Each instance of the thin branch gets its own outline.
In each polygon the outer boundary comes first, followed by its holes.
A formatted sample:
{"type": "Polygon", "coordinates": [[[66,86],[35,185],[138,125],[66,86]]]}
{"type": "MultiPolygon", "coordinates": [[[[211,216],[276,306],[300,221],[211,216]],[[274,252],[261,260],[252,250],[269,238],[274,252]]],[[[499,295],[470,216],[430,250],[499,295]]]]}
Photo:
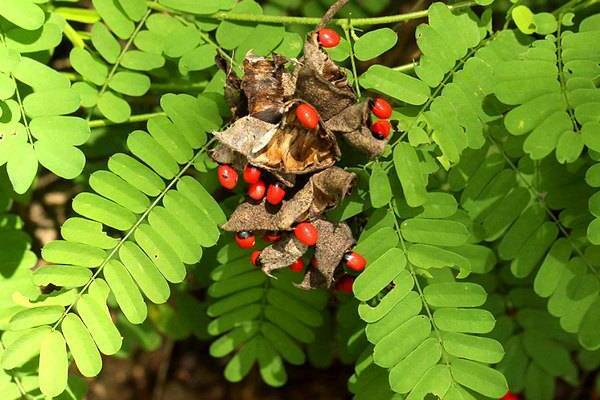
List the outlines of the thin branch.
{"type": "Polygon", "coordinates": [[[105,127],[108,126],[126,124],[146,121],[156,116],[160,116],[167,115],[163,112],[157,112],[155,113],[151,113],[135,115],[132,116],[125,121],[121,122],[114,122],[107,119],[103,119],[93,120],[88,121],[88,126],[91,128],[105,127]]]}
{"type": "Polygon", "coordinates": [[[317,31],[326,26],[333,18],[350,0],[337,0],[327,11],[323,16],[318,24],[315,29],[317,31]]]}
{"type": "MultiPolygon", "coordinates": [[[[224,21],[225,20],[245,22],[272,23],[310,25],[318,25],[321,21],[321,17],[301,17],[287,16],[265,15],[259,15],[243,13],[220,12],[210,15],[202,16],[203,19],[224,21]]],[[[395,23],[400,22],[423,18],[429,14],[427,9],[418,11],[394,15],[378,17],[352,19],[352,26],[356,27],[395,23]]],[[[456,10],[471,7],[478,4],[474,1],[463,1],[452,5],[447,5],[450,10],[456,10]]],[[[160,11],[167,11],[174,14],[185,14],[168,8],[163,5],[155,3],[150,3],[148,7],[160,11]]],[[[336,18],[329,21],[329,25],[347,26],[348,22],[348,18],[336,18]]]]}

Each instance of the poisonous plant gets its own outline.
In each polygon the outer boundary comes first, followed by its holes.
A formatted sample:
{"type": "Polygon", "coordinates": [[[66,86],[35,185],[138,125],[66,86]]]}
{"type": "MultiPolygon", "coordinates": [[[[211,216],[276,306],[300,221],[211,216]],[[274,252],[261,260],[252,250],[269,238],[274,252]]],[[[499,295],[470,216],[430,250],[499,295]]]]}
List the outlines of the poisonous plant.
{"type": "Polygon", "coordinates": [[[537,400],[595,395],[600,350],[600,199],[596,190],[600,185],[600,17],[597,0],[574,0],[564,3],[487,0],[435,3],[399,14],[395,2],[351,0],[319,2],[232,0],[92,0],[91,5],[74,1],[0,0],[0,398],[85,398],[87,381],[102,372],[102,357],[159,348],[162,338],[210,341],[210,356],[225,359],[223,376],[232,383],[242,380],[256,367],[264,383],[278,388],[287,382],[286,364],[327,368],[336,358],[354,368],[347,387],[356,399],[439,399],[522,398],[537,400]],[[38,244],[24,218],[47,174],[75,187],[58,239],[38,244]],[[414,20],[416,51],[411,63],[398,65],[398,30],[414,20]]]}

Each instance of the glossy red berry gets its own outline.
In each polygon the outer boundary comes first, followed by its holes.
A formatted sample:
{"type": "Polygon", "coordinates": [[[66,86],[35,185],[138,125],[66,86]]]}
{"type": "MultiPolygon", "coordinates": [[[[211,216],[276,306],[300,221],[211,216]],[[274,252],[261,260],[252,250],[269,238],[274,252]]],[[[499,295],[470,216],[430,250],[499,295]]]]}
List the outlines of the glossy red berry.
{"type": "Polygon", "coordinates": [[[257,183],[251,184],[248,188],[247,192],[248,196],[257,201],[260,201],[265,196],[266,190],[266,186],[264,182],[262,181],[258,181],[257,183]]]}
{"type": "Polygon", "coordinates": [[[258,168],[249,164],[247,164],[244,169],[243,174],[243,180],[249,184],[253,184],[258,183],[261,177],[261,170],[258,168]]]}
{"type": "Polygon", "coordinates": [[[376,117],[383,119],[389,119],[392,114],[392,107],[388,101],[382,98],[376,97],[372,102],[371,106],[371,110],[376,117]]]}
{"type": "Polygon", "coordinates": [[[317,110],[311,105],[306,103],[302,103],[296,107],[295,112],[297,118],[300,123],[304,127],[308,129],[315,129],[319,124],[319,116],[317,110]]]}
{"type": "Polygon", "coordinates": [[[234,189],[237,184],[238,180],[238,174],[230,165],[223,164],[218,167],[217,171],[219,183],[226,189],[230,190],[234,189]]]}
{"type": "Polygon", "coordinates": [[[243,249],[248,249],[254,247],[255,243],[256,243],[256,239],[255,235],[251,232],[247,231],[241,231],[236,234],[235,239],[238,246],[243,249]]]}
{"type": "Polygon", "coordinates": [[[518,395],[513,393],[509,391],[500,399],[503,400],[519,400],[520,398],[518,395]]]}
{"type": "Polygon", "coordinates": [[[355,252],[349,252],[345,254],[343,258],[346,265],[349,269],[359,272],[365,269],[367,261],[364,257],[359,254],[355,252]]]}
{"type": "Polygon", "coordinates": [[[380,119],[371,124],[371,131],[374,136],[378,139],[383,140],[389,137],[391,132],[391,125],[389,121],[384,119],[380,119]]]}
{"type": "Polygon", "coordinates": [[[289,267],[291,271],[296,272],[300,272],[302,271],[304,267],[304,263],[301,257],[299,259],[292,263],[289,267]]]}
{"type": "Polygon", "coordinates": [[[286,194],[284,187],[281,183],[278,182],[273,184],[269,185],[266,196],[267,202],[273,205],[277,205],[282,202],[286,194]]]}
{"type": "Polygon", "coordinates": [[[339,34],[335,30],[327,28],[323,28],[318,31],[318,40],[321,46],[326,48],[330,48],[335,47],[339,44],[341,39],[339,34]]]}
{"type": "Polygon", "coordinates": [[[258,259],[261,253],[261,251],[259,250],[253,251],[250,257],[250,260],[253,265],[258,266],[258,259]]]}
{"type": "Polygon", "coordinates": [[[347,275],[340,277],[335,286],[335,289],[340,292],[347,293],[352,293],[354,280],[354,277],[347,275]]]}
{"type": "Polygon", "coordinates": [[[313,246],[317,243],[318,239],[318,232],[314,225],[308,222],[304,222],[297,225],[294,229],[294,233],[296,237],[299,241],[307,246],[313,246]]]}
{"type": "Polygon", "coordinates": [[[281,239],[281,235],[279,232],[275,231],[268,231],[263,237],[263,239],[267,242],[272,243],[277,241],[281,239]]]}

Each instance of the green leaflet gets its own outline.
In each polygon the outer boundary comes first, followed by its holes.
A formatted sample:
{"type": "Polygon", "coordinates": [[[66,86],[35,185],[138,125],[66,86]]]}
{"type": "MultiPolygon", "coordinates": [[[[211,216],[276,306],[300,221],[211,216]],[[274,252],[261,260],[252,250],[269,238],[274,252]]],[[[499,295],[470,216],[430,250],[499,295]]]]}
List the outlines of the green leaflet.
{"type": "Polygon", "coordinates": [[[68,368],[68,360],[65,340],[60,332],[56,331],[52,331],[45,334],[42,340],[41,345],[39,368],[39,376],[40,390],[46,395],[52,397],[56,396],[63,392],[67,386],[68,368]]]}
{"type": "Polygon", "coordinates": [[[382,28],[368,32],[359,38],[354,45],[354,52],[357,59],[364,61],[375,58],[392,48],[396,43],[398,39],[396,32],[389,28],[382,28]]]}
{"type": "Polygon", "coordinates": [[[375,208],[381,208],[388,204],[392,197],[392,192],[389,180],[387,174],[379,164],[374,164],[369,181],[369,192],[371,199],[372,206],[375,208]]]}
{"type": "Polygon", "coordinates": [[[361,86],[367,89],[372,89],[401,101],[416,105],[425,103],[430,95],[430,91],[426,84],[415,78],[398,71],[395,71],[387,67],[379,65],[372,65],[366,72],[362,74],[359,80],[361,86]]]}
{"type": "Polygon", "coordinates": [[[32,0],[24,0],[19,2],[15,2],[8,0],[0,0],[0,15],[16,25],[28,30],[34,30],[40,28],[44,22],[45,18],[44,13],[32,0]]]}
{"type": "Polygon", "coordinates": [[[74,359],[78,369],[84,376],[89,377],[95,376],[100,372],[102,365],[102,361],[99,353],[89,332],[81,320],[77,315],[70,313],[65,316],[61,325],[62,331],[71,353],[74,359]]]}
{"type": "Polygon", "coordinates": [[[417,207],[423,205],[426,201],[426,188],[427,182],[425,176],[419,173],[421,167],[415,149],[407,143],[400,142],[395,146],[393,156],[395,169],[401,184],[406,201],[410,207],[417,207]]]}

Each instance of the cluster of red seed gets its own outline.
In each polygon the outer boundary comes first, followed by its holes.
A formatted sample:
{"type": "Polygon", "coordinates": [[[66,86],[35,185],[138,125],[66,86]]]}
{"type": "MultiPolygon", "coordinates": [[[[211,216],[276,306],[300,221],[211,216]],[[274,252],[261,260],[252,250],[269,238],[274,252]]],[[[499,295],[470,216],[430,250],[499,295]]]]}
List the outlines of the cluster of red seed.
{"type": "MultiPolygon", "coordinates": [[[[265,198],[268,203],[274,206],[281,204],[286,195],[285,187],[279,182],[275,182],[267,186],[264,179],[262,170],[249,164],[243,170],[243,180],[248,184],[247,195],[255,201],[260,202],[265,198]]],[[[392,129],[389,120],[392,114],[392,108],[389,102],[379,97],[370,101],[370,110],[377,119],[370,124],[370,129],[374,137],[381,140],[389,138],[392,129]]],[[[301,103],[295,107],[295,115],[299,123],[306,129],[315,129],[319,126],[320,120],[319,114],[315,107],[307,103],[301,103]]],[[[309,222],[301,222],[295,226],[293,232],[298,241],[309,247],[315,246],[318,240],[318,230],[309,222]]],[[[237,186],[239,177],[237,171],[229,165],[222,164],[218,168],[218,179],[221,185],[228,190],[232,190],[237,186]]],[[[357,252],[350,251],[343,255],[343,263],[347,269],[356,272],[361,272],[367,264],[367,260],[357,252]]],[[[318,41],[323,48],[334,48],[342,41],[339,35],[334,29],[324,28],[318,31],[318,41]]],[[[252,249],[256,244],[256,237],[253,232],[243,231],[236,233],[235,239],[238,246],[243,249],[252,249]]],[[[352,292],[354,277],[350,275],[344,275],[337,281],[336,290],[348,293],[352,292]]],[[[281,236],[280,232],[267,232],[263,237],[264,242],[271,243],[280,240],[281,236]]],[[[288,267],[295,272],[302,272],[305,267],[304,259],[300,258],[288,267]]],[[[255,250],[250,257],[252,264],[257,265],[261,250],[255,250]]],[[[313,267],[317,265],[317,260],[313,257],[310,263],[313,267]]]]}
{"type": "MultiPolygon", "coordinates": [[[[243,179],[248,185],[247,193],[250,198],[256,201],[261,201],[266,195],[266,201],[273,205],[279,205],[283,200],[286,194],[285,188],[281,183],[277,182],[268,185],[261,179],[262,171],[256,167],[249,164],[244,168],[243,175],[243,179]]],[[[223,164],[218,167],[217,173],[219,182],[222,186],[229,190],[233,190],[237,185],[239,178],[237,171],[229,165],[223,164]]]]}
{"type": "MultiPolygon", "coordinates": [[[[279,205],[283,200],[286,194],[283,185],[277,182],[268,186],[268,190],[262,179],[262,170],[249,164],[243,170],[243,180],[249,184],[247,195],[257,201],[261,201],[266,196],[266,201],[273,205],[279,205]]],[[[318,241],[318,231],[311,222],[301,222],[295,226],[293,232],[298,241],[309,247],[315,246],[318,241]]],[[[238,174],[230,165],[220,165],[217,170],[219,183],[225,188],[231,190],[236,187],[239,179],[238,174]]],[[[357,272],[363,271],[368,261],[357,252],[347,252],[342,259],[348,269],[357,272]]],[[[249,231],[236,232],[235,239],[238,246],[243,249],[252,249],[256,244],[256,237],[254,233],[249,231]]],[[[346,275],[337,282],[336,289],[343,292],[351,292],[354,279],[351,275],[346,275]]],[[[264,242],[271,243],[280,240],[281,236],[280,232],[267,232],[263,237],[264,242]]],[[[288,267],[295,272],[302,272],[305,266],[304,259],[300,258],[288,267]]],[[[257,265],[261,250],[255,250],[250,257],[252,264],[257,265]]],[[[316,260],[313,256],[311,265],[316,265],[316,260]]]]}

